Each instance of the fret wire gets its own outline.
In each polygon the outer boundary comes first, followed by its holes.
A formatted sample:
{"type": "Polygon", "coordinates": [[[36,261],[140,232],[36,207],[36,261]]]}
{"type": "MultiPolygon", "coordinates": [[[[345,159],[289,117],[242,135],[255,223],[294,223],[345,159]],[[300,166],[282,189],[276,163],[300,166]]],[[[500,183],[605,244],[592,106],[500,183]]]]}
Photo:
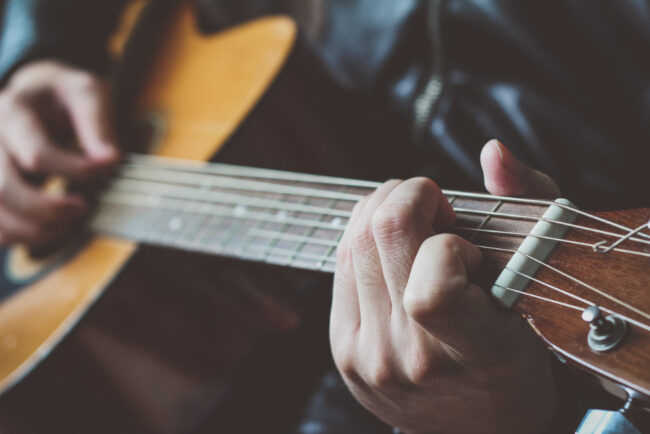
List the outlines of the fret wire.
{"type": "Polygon", "coordinates": [[[233,223],[232,215],[233,211],[232,209],[223,214],[220,219],[212,222],[209,222],[204,233],[203,247],[206,252],[225,253],[225,246],[222,245],[220,241],[224,236],[226,236],[233,223]]]}
{"type": "MultiPolygon", "coordinates": [[[[293,249],[287,249],[280,247],[274,247],[274,251],[278,254],[278,256],[284,255],[288,256],[293,253],[293,249]]],[[[322,260],[322,255],[318,255],[309,253],[302,252],[299,254],[307,259],[311,259],[315,261],[322,260]]],[[[223,253],[225,256],[240,257],[231,252],[223,253]]],[[[327,258],[326,261],[331,262],[335,262],[335,258],[327,258]]],[[[156,244],[160,244],[160,241],[156,240],[151,243],[156,244]]],[[[265,262],[265,259],[258,259],[259,262],[265,262]]],[[[189,250],[197,250],[199,249],[193,248],[189,250]]]]}
{"type": "Polygon", "coordinates": [[[236,234],[237,231],[243,227],[246,223],[250,223],[252,221],[245,218],[246,209],[245,205],[240,211],[238,211],[240,205],[237,205],[232,211],[235,216],[237,216],[237,212],[241,212],[240,219],[238,220],[236,219],[232,222],[231,222],[218,239],[214,240],[216,244],[225,250],[227,250],[228,245],[232,240],[236,234]]]}
{"type": "MultiPolygon", "coordinates": [[[[271,242],[269,246],[262,255],[263,261],[270,262],[269,257],[271,256],[271,252],[275,250],[277,245],[281,240],[278,238],[274,238],[271,242]]],[[[277,232],[286,234],[286,232],[290,227],[289,223],[283,218],[284,223],[281,227],[281,229],[277,232]]],[[[309,196],[305,196],[301,202],[301,204],[305,204],[309,200],[309,196]]],[[[296,213],[294,210],[293,215],[294,219],[296,213]]],[[[284,250],[290,250],[288,249],[278,248],[284,250]]],[[[284,195],[286,199],[287,195],[284,195]]]]}
{"type": "MultiPolygon", "coordinates": [[[[292,252],[293,254],[293,249],[287,249],[280,247],[275,247],[274,250],[279,253],[277,256],[287,255],[288,257],[292,252]]],[[[309,253],[302,252],[301,255],[308,259],[319,260],[323,260],[322,255],[318,255],[309,253]]],[[[333,262],[335,262],[335,258],[327,258],[326,261],[333,262]]],[[[264,258],[262,261],[266,261],[264,258]]]]}
{"type": "Polygon", "coordinates": [[[243,225],[246,220],[242,219],[232,219],[232,217],[227,217],[229,218],[224,219],[225,227],[220,230],[215,232],[212,236],[210,240],[210,248],[215,248],[219,251],[226,251],[228,243],[232,240],[236,231],[243,225]]]}
{"type": "MultiPolygon", "coordinates": [[[[618,234],[586,226],[584,226],[558,220],[547,219],[542,217],[538,218],[533,217],[507,213],[474,210],[463,208],[455,208],[454,211],[461,214],[486,215],[490,214],[495,217],[497,217],[514,220],[524,220],[537,222],[542,221],[554,224],[557,224],[589,232],[592,232],[619,238],[625,234],[618,234]]],[[[650,244],[650,241],[638,239],[638,238],[631,237],[627,240],[634,240],[634,241],[646,244],[650,244]]]]}
{"type": "MultiPolygon", "coordinates": [[[[136,154],[128,154],[129,162],[124,165],[147,165],[164,163],[167,170],[176,170],[213,173],[229,173],[234,176],[263,178],[275,180],[286,180],[300,182],[306,182],[374,188],[378,187],[381,183],[333,177],[287,172],[269,169],[263,169],[217,163],[207,163],[136,154]]],[[[477,200],[503,200],[507,202],[543,205],[549,206],[554,205],[560,208],[568,210],[587,217],[599,222],[615,227],[628,233],[633,229],[570,206],[547,200],[517,198],[479,193],[473,193],[454,190],[443,190],[443,194],[469,198],[477,200]]],[[[640,233],[638,234],[646,240],[650,239],[650,234],[640,233]]]]}
{"type": "Polygon", "coordinates": [[[258,220],[254,226],[248,231],[243,241],[241,246],[239,246],[235,253],[239,256],[244,257],[249,248],[251,243],[252,243],[254,238],[259,238],[259,236],[255,235],[254,232],[261,229],[261,228],[266,222],[262,220],[258,220]]]}
{"type": "Polygon", "coordinates": [[[334,257],[333,257],[340,242],[344,232],[340,232],[337,236],[336,241],[336,246],[332,246],[328,248],[328,250],[323,256],[321,260],[318,265],[318,268],[322,270],[328,261],[331,262],[335,262],[336,258],[334,257]]]}
{"type": "MultiPolygon", "coordinates": [[[[619,237],[623,235],[565,222],[542,219],[533,217],[520,215],[468,209],[460,208],[454,209],[458,213],[485,215],[487,217],[499,217],[515,219],[522,219],[532,221],[538,221],[540,220],[598,233],[615,237],[619,237]]],[[[266,201],[276,204],[275,206],[267,205],[269,207],[281,208],[291,210],[299,210],[305,212],[319,213],[328,212],[332,212],[326,208],[310,207],[301,207],[294,204],[288,204],[277,201],[266,201]]],[[[246,196],[229,194],[228,198],[224,198],[217,193],[213,194],[219,199],[218,203],[245,204],[251,204],[250,198],[246,196]]],[[[642,240],[631,236],[630,241],[640,242],[650,244],[650,241],[642,240]]],[[[333,215],[349,217],[349,213],[345,212],[334,212],[333,215]]],[[[185,201],[188,193],[180,195],[176,196],[185,201]]],[[[189,193],[191,196],[195,193],[189,193]]],[[[129,193],[132,194],[140,194],[138,193],[129,193]]],[[[154,186],[150,188],[155,188],[155,183],[154,186]]]]}
{"type": "MultiPolygon", "coordinates": [[[[208,245],[208,234],[210,226],[215,224],[215,221],[220,221],[225,217],[221,216],[216,216],[207,210],[204,212],[198,212],[194,211],[195,217],[189,225],[188,230],[184,233],[182,244],[189,248],[203,251],[207,251],[208,245]]],[[[205,204],[199,206],[199,211],[205,209],[205,204]]]]}
{"type": "Polygon", "coordinates": [[[329,247],[325,252],[322,259],[319,261],[317,266],[319,270],[323,270],[323,268],[327,262],[328,259],[335,261],[335,258],[332,258],[332,256],[336,250],[338,246],[343,235],[344,231],[340,231],[335,240],[335,244],[329,247]]]}
{"type": "MultiPolygon", "coordinates": [[[[180,206],[179,210],[174,212],[166,222],[166,230],[161,234],[162,242],[168,241],[170,245],[176,245],[180,243],[182,244],[182,235],[189,230],[192,221],[196,219],[199,214],[193,213],[187,222],[184,213],[190,213],[190,203],[185,202],[180,206]],[[177,221],[178,227],[174,226],[177,221]]],[[[195,189],[196,193],[195,195],[199,198],[207,192],[202,188],[195,189]]]]}
{"type": "MultiPolygon", "coordinates": [[[[490,215],[486,215],[482,220],[480,224],[477,227],[477,229],[482,229],[488,223],[492,216],[490,215]]],[[[503,201],[498,201],[495,205],[491,210],[491,212],[495,212],[499,210],[499,209],[503,203],[503,201]]],[[[478,232],[473,232],[467,240],[471,242],[474,239],[478,232]]]]}
{"type": "MultiPolygon", "coordinates": [[[[178,239],[180,244],[183,244],[187,246],[192,246],[196,242],[201,230],[205,224],[209,220],[209,216],[204,213],[198,213],[191,211],[192,215],[179,235],[178,239]]],[[[198,190],[198,196],[200,198],[209,194],[210,190],[209,186],[201,184],[198,190]]]]}
{"type": "MultiPolygon", "coordinates": [[[[161,242],[168,240],[172,246],[173,245],[182,244],[180,234],[176,232],[182,229],[184,224],[187,231],[189,228],[189,223],[185,224],[180,216],[183,211],[188,212],[192,212],[191,205],[197,203],[186,201],[180,205],[181,212],[176,215],[167,213],[163,213],[163,223],[161,231],[158,235],[161,242]],[[177,229],[172,228],[173,223],[172,222],[175,217],[181,226],[177,229]]],[[[197,217],[202,214],[194,212],[194,217],[197,217]]],[[[204,215],[209,218],[209,214],[205,213],[204,215]]],[[[200,202],[197,207],[201,208],[200,202]]],[[[199,193],[204,193],[206,192],[199,191],[199,193]]]]}
{"type": "Polygon", "coordinates": [[[151,227],[152,228],[149,239],[150,241],[154,241],[158,243],[164,243],[166,235],[170,232],[169,226],[171,220],[174,216],[176,210],[172,209],[166,209],[159,213],[156,217],[151,227]]]}
{"type": "MultiPolygon", "coordinates": [[[[452,194],[461,197],[479,200],[502,200],[505,202],[526,204],[533,205],[542,205],[551,206],[553,205],[558,207],[592,219],[599,222],[615,227],[628,233],[633,229],[628,227],[597,216],[569,205],[567,205],[550,200],[530,199],[495,195],[491,195],[486,193],[472,193],[453,190],[443,190],[443,194],[452,194]]],[[[642,233],[639,233],[645,238],[650,239],[650,235],[642,233]]]]}
{"type": "Polygon", "coordinates": [[[336,242],[320,238],[309,238],[305,236],[296,235],[288,234],[281,234],[266,230],[256,230],[251,235],[255,237],[270,238],[278,237],[282,240],[301,242],[306,241],[310,244],[314,244],[326,246],[337,246],[336,242]]]}
{"type": "MultiPolygon", "coordinates": [[[[176,209],[171,205],[163,206],[170,201],[178,201],[180,200],[163,198],[157,205],[144,205],[142,198],[148,197],[146,195],[127,193],[129,194],[121,193],[103,197],[100,201],[110,203],[116,203],[125,204],[138,207],[152,207],[160,209],[176,209]]],[[[226,208],[230,210],[235,207],[221,206],[222,207],[212,204],[206,204],[209,211],[198,210],[195,212],[205,213],[213,216],[224,217],[231,216],[230,212],[223,212],[222,209],[226,208]]],[[[285,217],[287,223],[303,226],[310,226],[314,224],[323,229],[334,230],[330,225],[319,223],[314,223],[310,221],[296,218],[285,217]]],[[[249,212],[248,218],[252,220],[257,220],[262,219],[271,222],[276,220],[273,214],[269,214],[256,212],[253,213],[249,212]]]]}
{"type": "MultiPolygon", "coordinates": [[[[554,224],[557,224],[581,230],[619,238],[624,235],[610,232],[590,227],[566,222],[528,216],[506,213],[485,211],[462,208],[454,208],[455,212],[459,214],[490,215],[497,217],[509,219],[533,221],[543,221],[554,224]]],[[[108,192],[99,200],[116,202],[115,196],[123,198],[126,197],[141,197],[141,201],[150,200],[151,195],[146,195],[135,193],[108,192]]],[[[629,240],[646,244],[650,244],[650,241],[640,239],[630,236],[629,240]]],[[[277,203],[276,209],[284,209],[284,203],[280,201],[269,201],[277,203]]],[[[312,213],[318,213],[323,212],[323,208],[311,209],[312,213]]]]}
{"type": "MultiPolygon", "coordinates": [[[[299,252],[305,247],[306,243],[307,242],[303,241],[297,247],[296,252],[290,260],[291,264],[295,263],[297,257],[299,252]]],[[[314,225],[308,229],[308,233],[304,234],[306,239],[312,238],[317,229],[314,225]]],[[[339,203],[339,199],[333,199],[328,203],[327,208],[331,209],[339,203]]],[[[323,214],[318,218],[319,222],[323,222],[326,216],[323,214]]]]}

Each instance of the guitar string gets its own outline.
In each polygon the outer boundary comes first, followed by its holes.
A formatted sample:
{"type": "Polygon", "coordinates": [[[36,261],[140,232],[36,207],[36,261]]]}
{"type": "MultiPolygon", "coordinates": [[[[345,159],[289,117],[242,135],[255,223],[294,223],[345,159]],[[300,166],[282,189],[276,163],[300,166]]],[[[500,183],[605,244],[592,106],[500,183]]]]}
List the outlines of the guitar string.
{"type": "MultiPolygon", "coordinates": [[[[208,202],[220,204],[228,204],[270,208],[274,209],[296,211],[327,216],[342,217],[348,217],[352,214],[348,211],[298,204],[289,204],[284,201],[260,198],[235,193],[213,192],[207,194],[194,188],[178,186],[174,184],[164,187],[157,183],[146,181],[132,181],[119,180],[105,193],[108,195],[126,190],[126,194],[145,195],[149,197],[171,197],[186,201],[201,195],[201,202],[208,202]],[[157,190],[158,196],[152,195],[157,190]],[[210,202],[210,197],[215,199],[210,202]]],[[[455,213],[506,218],[514,220],[543,221],[589,232],[615,237],[621,240],[627,236],[571,223],[539,217],[526,216],[517,214],[489,211],[476,210],[454,207],[455,213]]],[[[630,238],[630,240],[650,245],[650,241],[630,238]]],[[[645,253],[636,251],[641,255],[645,256],[645,253]]]]}
{"type": "MultiPolygon", "coordinates": [[[[635,312],[650,319],[650,315],[646,314],[642,311],[595,288],[567,274],[548,265],[544,264],[546,266],[565,276],[574,280],[584,286],[588,287],[593,291],[606,297],[613,301],[618,303],[635,312]]],[[[301,219],[286,217],[281,221],[285,223],[301,224],[308,227],[317,226],[324,227],[328,229],[332,229],[330,225],[312,221],[301,219]]],[[[257,213],[260,215],[250,215],[250,212],[248,218],[254,220],[259,219],[278,222],[277,218],[273,219],[273,215],[262,213],[257,213]]],[[[507,249],[501,249],[501,251],[506,251],[514,254],[517,250],[507,249]]],[[[142,205],[142,200],[136,200],[134,205],[142,205]]],[[[529,257],[535,262],[542,263],[542,262],[533,257],[529,257]]],[[[222,216],[231,216],[230,212],[226,213],[221,213],[222,216]]],[[[343,231],[343,228],[337,228],[333,230],[343,231]]],[[[216,213],[210,211],[210,214],[215,215],[216,213]]],[[[527,256],[523,253],[519,252],[521,254],[527,256]]]]}
{"type": "MultiPolygon", "coordinates": [[[[172,210],[177,210],[179,207],[175,205],[167,205],[161,200],[166,198],[159,196],[153,196],[148,194],[128,193],[117,193],[113,192],[100,198],[100,202],[133,206],[143,208],[152,208],[172,210]]],[[[313,220],[284,216],[279,213],[273,214],[255,212],[248,210],[244,210],[240,218],[245,218],[251,220],[271,222],[287,222],[294,225],[310,227],[314,226],[329,230],[341,231],[345,228],[333,224],[335,220],[329,223],[316,222],[313,220]]],[[[207,214],[218,217],[232,217],[233,213],[237,212],[236,208],[213,206],[210,208],[204,206],[199,209],[193,210],[189,212],[207,214]]],[[[636,251],[628,251],[624,249],[617,248],[613,249],[621,253],[645,256],[650,256],[648,254],[636,251]]],[[[200,206],[196,203],[183,198],[166,199],[172,201],[183,201],[193,203],[198,206],[200,206]]],[[[556,238],[555,241],[568,244],[574,244],[571,240],[556,238]]],[[[540,220],[559,224],[563,223],[541,218],[540,220]]],[[[186,213],[192,207],[188,207],[184,209],[186,213]]],[[[281,213],[283,208],[279,207],[281,213]]],[[[201,202],[202,206],[206,202],[201,202]]],[[[592,246],[591,244],[585,243],[587,245],[592,246]]]]}
{"type": "MultiPolygon", "coordinates": [[[[597,292],[604,296],[609,296],[601,291],[586,284],[578,279],[572,278],[576,280],[583,285],[597,292]]],[[[479,195],[469,194],[472,197],[481,196],[489,198],[490,200],[494,200],[494,197],[487,195],[479,195]]],[[[641,311],[638,311],[634,308],[624,303],[623,305],[627,307],[632,309],[631,310],[641,314],[641,311]]],[[[573,278],[572,277],[558,270],[554,270],[566,276],[564,277],[573,278]]],[[[464,195],[468,193],[460,192],[459,192],[458,191],[459,195],[464,195]]],[[[531,203],[531,200],[524,200],[525,203],[531,203]]],[[[548,203],[550,202],[544,201],[534,201],[537,202],[548,203]]],[[[550,204],[561,205],[551,201],[550,204]]],[[[485,212],[483,212],[482,215],[490,215],[485,212]]],[[[510,215],[510,217],[522,217],[520,216],[514,216],[510,215]]],[[[467,210],[471,211],[475,212],[475,210],[467,210]]],[[[608,224],[612,222],[606,221],[608,224]]],[[[507,201],[511,198],[506,198],[507,201]]],[[[332,180],[328,179],[328,182],[332,180]]],[[[345,184],[349,186],[349,183],[345,184]]],[[[646,234],[640,234],[644,236],[646,234]]],[[[568,208],[573,209],[574,208],[568,208]]],[[[592,217],[594,216],[589,216],[592,217]]]]}
{"type": "Polygon", "coordinates": [[[548,302],[556,304],[569,308],[581,311],[585,310],[579,306],[573,305],[548,298],[527,292],[496,284],[492,285],[499,288],[527,296],[542,300],[548,302]]]}
{"type": "MultiPolygon", "coordinates": [[[[593,244],[547,236],[506,231],[483,229],[459,226],[454,226],[451,231],[465,231],[517,237],[523,238],[530,237],[563,243],[577,245],[592,248],[593,244]]],[[[333,241],[310,237],[299,236],[287,234],[277,234],[271,231],[256,231],[253,235],[266,238],[280,237],[280,239],[290,241],[307,242],[317,244],[332,246],[337,246],[333,241]]],[[[650,253],[641,252],[623,249],[615,248],[612,250],[641,256],[650,257],[650,253]]]]}
{"type": "MultiPolygon", "coordinates": [[[[318,255],[275,246],[258,259],[265,261],[288,265],[294,264],[298,261],[311,260],[315,261],[313,266],[307,267],[303,262],[303,267],[314,269],[319,269],[316,263],[328,262],[334,264],[336,261],[335,257],[318,255]]],[[[503,267],[507,270],[549,288],[566,296],[577,300],[588,306],[596,304],[595,303],[529,275],[510,268],[511,267],[503,267]]],[[[198,250],[212,253],[227,254],[244,259],[256,259],[252,256],[246,252],[234,255],[221,245],[210,245],[198,250]]],[[[501,286],[496,284],[496,286],[525,295],[579,310],[585,310],[578,306],[572,305],[538,295],[501,286]]],[[[629,317],[606,307],[600,307],[602,311],[619,317],[647,331],[650,331],[650,326],[629,317]]],[[[484,249],[507,250],[514,252],[514,250],[496,248],[491,246],[477,246],[484,249]]],[[[155,245],[155,240],[147,240],[154,243],[155,245]]],[[[546,264],[539,261],[542,265],[547,266],[546,264]]],[[[549,266],[554,271],[558,271],[549,266]]]]}
{"type": "MultiPolygon", "coordinates": [[[[648,317],[650,320],[650,315],[645,314],[641,311],[628,304],[614,298],[597,289],[592,287],[591,289],[596,292],[611,299],[613,301],[615,301],[631,310],[648,317]]],[[[313,221],[304,221],[304,219],[286,218],[282,220],[285,223],[301,224],[310,227],[316,226],[313,221]]],[[[268,214],[260,213],[259,212],[259,216],[251,216],[249,212],[249,218],[254,218],[256,217],[264,219],[270,217],[268,214]]],[[[580,281],[583,286],[588,286],[588,285],[580,281]]],[[[325,225],[328,229],[330,225],[326,224],[325,225]]],[[[136,201],[136,205],[140,203],[140,201],[136,201]]],[[[226,213],[227,216],[231,213],[226,213]]],[[[210,213],[214,215],[216,213],[210,213]]]]}
{"type": "MultiPolygon", "coordinates": [[[[583,282],[581,280],[567,274],[533,257],[521,252],[518,252],[536,262],[564,276],[573,280],[599,294],[645,317],[650,318],[650,316],[638,309],[583,282]]],[[[334,262],[336,259],[329,257],[323,258],[319,255],[307,254],[303,252],[296,252],[290,249],[276,249],[275,254],[286,254],[287,256],[285,263],[291,263],[290,256],[294,255],[303,259],[321,260],[323,262],[334,262]]],[[[500,248],[490,246],[479,246],[479,248],[489,249],[516,254],[517,250],[500,248]]],[[[205,250],[209,251],[222,252],[226,250],[220,246],[205,246],[205,250]]],[[[568,296],[578,297],[568,293],[562,292],[568,296]]],[[[533,280],[537,280],[529,276],[524,276],[533,280]]],[[[510,270],[518,274],[518,271],[510,270]]],[[[556,290],[560,290],[559,289],[548,286],[556,290]]],[[[586,303],[588,301],[580,300],[586,303]]],[[[545,283],[540,281],[541,284],[545,283]]]]}
{"type": "Polygon", "coordinates": [[[646,318],[646,319],[650,319],[650,314],[647,313],[613,296],[573,276],[554,267],[549,264],[523,252],[517,250],[492,246],[476,245],[478,248],[515,254],[519,254],[566,278],[571,280],[599,295],[608,299],[613,302],[618,304],[637,314],[646,318]]]}
{"type": "MultiPolygon", "coordinates": [[[[279,180],[334,185],[345,185],[351,187],[359,187],[376,188],[380,186],[380,182],[356,180],[338,177],[333,177],[275,170],[244,166],[231,165],[222,163],[210,163],[140,154],[128,154],[126,165],[134,165],[145,168],[158,163],[158,167],[168,170],[185,171],[189,170],[193,173],[214,174],[224,174],[235,176],[270,179],[275,181],[279,180]]],[[[616,227],[629,233],[633,229],[626,226],[567,205],[548,200],[517,198],[510,197],[442,189],[446,195],[484,200],[502,200],[512,202],[547,206],[554,205],[581,215],[602,223],[616,227]]],[[[650,234],[640,233],[642,237],[650,239],[650,234]]]]}
{"type": "MultiPolygon", "coordinates": [[[[578,225],[571,223],[540,218],[541,220],[591,232],[597,233],[618,238],[619,240],[624,238],[627,234],[619,234],[594,228],[587,226],[578,225]]],[[[220,185],[219,188],[242,190],[258,191],[259,185],[265,183],[256,183],[250,187],[245,184],[241,186],[232,186],[232,181],[228,186],[220,185]]],[[[492,215],[494,215],[506,218],[534,221],[540,220],[539,218],[514,214],[502,213],[492,215]]],[[[177,186],[177,184],[170,184],[169,180],[160,179],[153,183],[147,184],[147,186],[154,189],[162,184],[177,186]]],[[[479,211],[459,208],[454,208],[457,212],[461,213],[482,215],[479,211]]],[[[291,190],[267,188],[268,192],[291,194],[291,190]]],[[[650,245],[650,240],[643,240],[633,236],[628,238],[632,241],[639,242],[650,245]]],[[[129,181],[133,185],[133,180],[130,181],[120,180],[116,182],[117,186],[129,185],[129,181]]],[[[361,195],[353,195],[345,200],[353,200],[357,201],[365,197],[361,195]]],[[[220,192],[214,191],[215,197],[219,197],[220,192]]],[[[317,197],[324,197],[333,198],[333,195],[321,196],[317,197]]],[[[205,184],[199,184],[203,187],[205,184]]],[[[273,186],[278,184],[269,184],[273,186]]],[[[309,189],[300,189],[304,191],[309,189]]],[[[149,189],[142,187],[146,190],[149,189]]]]}
{"type": "MultiPolygon", "coordinates": [[[[586,304],[588,306],[597,304],[588,300],[570,292],[570,291],[562,289],[529,275],[507,267],[504,268],[523,277],[547,287],[557,292],[586,304]]],[[[642,322],[632,319],[627,316],[606,307],[598,307],[605,312],[619,317],[622,319],[643,329],[650,332],[650,326],[642,322]]],[[[533,294],[527,293],[525,293],[531,295],[533,294]]],[[[495,285],[500,287],[500,285],[495,285]]]]}
{"type": "MultiPolygon", "coordinates": [[[[259,191],[267,191],[271,192],[304,195],[308,190],[313,197],[321,197],[336,198],[342,200],[357,201],[364,197],[363,195],[355,195],[347,194],[340,196],[327,190],[299,187],[300,191],[291,191],[292,186],[267,182],[266,183],[239,179],[226,178],[226,185],[203,180],[196,184],[186,179],[182,184],[199,185],[203,187],[212,184],[217,187],[228,189],[259,191]],[[240,182],[241,186],[232,184],[240,182]],[[265,183],[266,189],[262,188],[265,183]]],[[[501,196],[495,196],[478,193],[470,193],[447,190],[442,191],[449,196],[459,195],[463,197],[479,197],[479,200],[489,200],[493,201],[502,200],[515,203],[551,206],[551,204],[555,206],[589,216],[600,221],[605,220],[569,206],[551,201],[542,201],[501,196]]],[[[581,226],[563,222],[567,226],[586,230],[620,238],[624,237],[628,234],[617,234],[586,226],[581,226]]],[[[179,175],[175,170],[165,174],[166,178],[160,177],[144,177],[149,180],[155,180],[157,184],[170,184],[169,177],[174,174],[179,175]]],[[[642,239],[635,237],[630,237],[630,241],[641,242],[650,245],[650,240],[642,239]]],[[[134,175],[132,170],[123,176],[132,180],[141,179],[134,175]]],[[[193,173],[181,172],[191,179],[204,176],[193,173]]],[[[141,169],[150,170],[165,170],[160,168],[152,169],[147,166],[142,166],[141,169]]],[[[639,235],[646,238],[650,238],[649,234],[640,233],[639,235]]],[[[535,220],[533,217],[524,216],[527,220],[535,220]]],[[[512,218],[521,218],[522,216],[511,215],[512,218]]],[[[217,175],[210,175],[214,177],[225,179],[217,175]]],[[[466,213],[476,212],[474,210],[470,210],[466,213]]],[[[255,169],[259,170],[269,170],[267,169],[255,169]]]]}
{"type": "Polygon", "coordinates": [[[349,193],[345,193],[323,189],[319,189],[267,182],[254,181],[249,179],[228,177],[216,174],[207,179],[202,175],[188,172],[182,173],[172,171],[166,172],[157,168],[146,168],[146,171],[124,168],[120,173],[120,178],[154,181],[158,183],[174,183],[206,187],[215,187],[220,188],[294,195],[350,201],[356,202],[363,199],[364,195],[349,193]],[[157,176],[151,176],[151,171],[157,176]]]}
{"type": "MultiPolygon", "coordinates": [[[[589,243],[566,239],[541,235],[499,230],[486,229],[482,228],[476,228],[461,226],[455,226],[451,229],[455,231],[465,231],[498,235],[517,237],[522,238],[530,237],[564,243],[587,247],[591,248],[593,251],[593,244],[589,243]]],[[[614,248],[611,250],[636,255],[650,257],[650,253],[641,252],[627,249],[614,248]]]]}

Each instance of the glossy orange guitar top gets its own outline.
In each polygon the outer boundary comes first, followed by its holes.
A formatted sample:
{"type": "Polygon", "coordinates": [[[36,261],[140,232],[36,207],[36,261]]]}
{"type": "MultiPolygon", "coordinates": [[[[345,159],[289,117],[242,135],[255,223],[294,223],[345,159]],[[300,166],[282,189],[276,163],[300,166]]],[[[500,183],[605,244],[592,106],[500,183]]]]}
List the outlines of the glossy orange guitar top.
{"type": "MultiPolygon", "coordinates": [[[[190,6],[182,2],[146,72],[146,84],[138,93],[135,113],[149,120],[154,132],[151,153],[167,159],[130,155],[101,200],[101,208],[117,210],[121,219],[96,221],[91,229],[116,235],[116,239],[92,236],[76,242],[47,259],[38,263],[19,247],[1,253],[6,270],[0,289],[0,367],[0,394],[21,379],[66,335],[138,249],[138,243],[117,238],[146,240],[152,244],[326,272],[334,272],[336,247],[355,201],[374,190],[379,183],[207,163],[258,103],[288,58],[296,37],[295,22],[285,17],[266,17],[209,37],[198,33],[190,6]],[[198,234],[184,239],[177,229],[201,213],[206,217],[239,222],[236,228],[215,224],[212,236],[228,232],[228,242],[220,247],[213,237],[198,234]],[[310,209],[312,198],[338,198],[344,186],[348,208],[334,209],[323,203],[310,209]],[[266,230],[266,240],[255,246],[260,230],[259,221],[276,222],[284,217],[283,230],[266,230]],[[138,237],[123,222],[137,222],[150,233],[138,237]],[[311,228],[310,232],[291,233],[291,219],[311,228]],[[282,199],[282,194],[306,200],[291,203],[282,199]],[[165,219],[146,221],[144,214],[157,214],[165,219]],[[328,234],[314,241],[317,227],[328,234]],[[164,221],[157,234],[151,221],[164,221]],[[292,218],[298,213],[312,215],[310,219],[292,218]],[[201,202],[199,189],[211,197],[201,202]],[[270,252],[284,249],[282,253],[274,258],[270,252]],[[169,219],[169,208],[178,214],[169,219]]],[[[650,210],[644,209],[605,213],[587,213],[562,200],[555,202],[444,190],[458,216],[453,230],[483,248],[484,260],[479,282],[506,306],[522,314],[550,348],[561,357],[600,377],[636,391],[640,397],[650,397],[650,229],[645,227],[650,210]],[[619,345],[602,352],[587,343],[591,326],[580,318],[584,309],[597,304],[606,314],[626,321],[627,331],[619,345]],[[525,281],[502,278],[505,268],[512,268],[525,281]]]]}
{"type": "MultiPolygon", "coordinates": [[[[293,45],[297,29],[293,21],[285,17],[267,17],[226,31],[212,37],[199,35],[190,6],[183,3],[163,43],[164,51],[157,56],[152,66],[152,78],[143,92],[139,105],[141,113],[155,116],[159,130],[153,154],[202,161],[212,156],[239,124],[263,94],[283,64],[293,45]]],[[[94,236],[82,246],[41,262],[30,259],[23,249],[15,248],[7,252],[7,275],[11,281],[11,293],[0,303],[0,393],[8,389],[30,371],[67,333],[100,295],[105,287],[137,249],[137,243],[94,236]]]]}

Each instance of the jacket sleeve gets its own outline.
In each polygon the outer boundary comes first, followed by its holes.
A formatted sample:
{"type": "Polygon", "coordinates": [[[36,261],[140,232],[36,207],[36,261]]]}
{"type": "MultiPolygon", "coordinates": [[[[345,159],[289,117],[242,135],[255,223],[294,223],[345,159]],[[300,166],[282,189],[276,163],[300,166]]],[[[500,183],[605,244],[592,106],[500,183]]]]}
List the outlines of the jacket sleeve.
{"type": "Polygon", "coordinates": [[[46,58],[64,61],[83,68],[101,72],[105,72],[108,66],[107,39],[114,27],[120,12],[127,0],[7,0],[4,7],[0,37],[0,84],[4,84],[11,73],[18,66],[30,60],[46,58]]]}

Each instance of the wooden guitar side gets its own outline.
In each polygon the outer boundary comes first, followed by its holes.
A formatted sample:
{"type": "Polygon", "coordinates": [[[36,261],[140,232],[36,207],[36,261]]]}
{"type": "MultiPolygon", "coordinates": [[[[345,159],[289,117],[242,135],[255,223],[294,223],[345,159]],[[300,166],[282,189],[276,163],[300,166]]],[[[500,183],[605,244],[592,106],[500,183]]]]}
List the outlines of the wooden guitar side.
{"type": "MultiPolygon", "coordinates": [[[[155,113],[162,122],[160,140],[153,154],[204,161],[213,155],[241,122],[263,94],[283,64],[293,45],[296,33],[295,23],[286,17],[263,18],[223,32],[213,37],[205,37],[198,33],[190,6],[185,2],[179,8],[152,65],[149,81],[140,98],[139,110],[146,113],[155,113]],[[157,111],[164,106],[165,112],[157,111]]],[[[136,243],[95,236],[73,257],[34,283],[18,290],[0,304],[0,393],[4,392],[24,376],[47,355],[77,322],[136,251],[136,243]]],[[[16,249],[9,273],[38,273],[42,265],[18,254],[16,249]]]]}

